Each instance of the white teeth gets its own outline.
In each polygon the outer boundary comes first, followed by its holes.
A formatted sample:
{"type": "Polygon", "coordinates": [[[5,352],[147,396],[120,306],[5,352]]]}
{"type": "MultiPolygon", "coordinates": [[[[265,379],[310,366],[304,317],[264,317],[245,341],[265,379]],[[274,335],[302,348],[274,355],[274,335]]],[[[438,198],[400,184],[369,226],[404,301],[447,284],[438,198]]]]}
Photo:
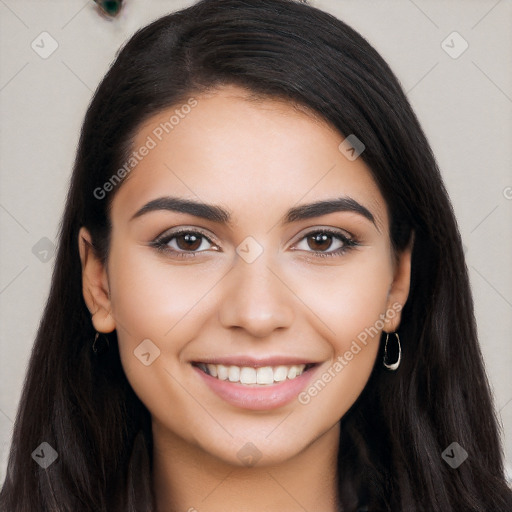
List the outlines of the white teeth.
{"type": "Polygon", "coordinates": [[[270,385],[276,382],[282,382],[287,379],[291,380],[301,375],[305,368],[305,364],[288,366],[282,365],[274,367],[269,366],[257,368],[251,367],[226,366],[221,364],[206,364],[200,363],[198,366],[208,374],[221,380],[228,380],[231,382],[238,382],[245,385],[270,385]]]}
{"type": "Polygon", "coordinates": [[[272,367],[262,367],[257,369],[257,383],[260,384],[272,384],[274,380],[272,367]]]}
{"type": "Polygon", "coordinates": [[[297,367],[295,366],[291,366],[288,371],[287,377],[289,378],[287,379],[292,379],[296,377],[297,375],[297,367]]]}
{"type": "Polygon", "coordinates": [[[247,367],[242,367],[240,373],[240,382],[243,384],[255,384],[257,381],[257,372],[255,368],[247,367]]]}
{"type": "Polygon", "coordinates": [[[217,378],[221,380],[227,380],[228,378],[228,368],[225,366],[220,364],[218,365],[211,365],[213,366],[217,366],[217,378]]]}
{"type": "Polygon", "coordinates": [[[286,380],[288,373],[288,367],[284,366],[278,366],[274,371],[274,380],[278,382],[286,380]]]}
{"type": "Polygon", "coordinates": [[[228,377],[230,382],[239,382],[240,380],[240,367],[234,366],[230,366],[228,372],[228,377]]]}

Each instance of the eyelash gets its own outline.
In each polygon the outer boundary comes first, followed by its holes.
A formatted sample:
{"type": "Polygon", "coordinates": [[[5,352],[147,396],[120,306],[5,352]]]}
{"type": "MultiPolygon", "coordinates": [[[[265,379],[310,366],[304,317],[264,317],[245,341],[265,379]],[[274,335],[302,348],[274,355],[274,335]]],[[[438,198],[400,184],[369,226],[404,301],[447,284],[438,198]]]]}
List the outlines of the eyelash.
{"type": "MultiPolygon", "coordinates": [[[[160,235],[149,244],[160,252],[168,253],[172,253],[173,257],[184,258],[196,257],[196,254],[206,251],[179,251],[169,248],[167,244],[172,240],[180,235],[185,234],[199,235],[208,241],[211,245],[216,245],[207,235],[199,230],[185,229],[181,229],[169,234],[160,235]]],[[[355,238],[351,238],[336,230],[326,228],[309,231],[297,243],[313,235],[322,234],[328,234],[345,244],[340,248],[333,251],[305,251],[311,253],[316,257],[331,257],[343,255],[355,247],[360,245],[355,238]]]]}

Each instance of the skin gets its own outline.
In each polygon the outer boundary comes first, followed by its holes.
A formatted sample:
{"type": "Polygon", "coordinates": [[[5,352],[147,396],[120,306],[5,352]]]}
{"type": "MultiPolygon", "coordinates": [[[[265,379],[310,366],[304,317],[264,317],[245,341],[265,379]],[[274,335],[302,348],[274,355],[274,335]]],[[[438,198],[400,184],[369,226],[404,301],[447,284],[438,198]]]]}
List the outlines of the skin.
{"type": "MultiPolygon", "coordinates": [[[[154,442],[154,490],[160,512],[199,510],[211,512],[231,511],[337,511],[336,472],[340,420],[361,393],[376,361],[380,332],[305,406],[296,400],[270,411],[251,411],[228,404],[208,388],[189,363],[210,356],[292,354],[321,364],[314,370],[319,377],[347,352],[358,335],[396,305],[403,306],[409,293],[411,246],[394,259],[390,243],[387,205],[362,158],[350,162],[338,148],[344,137],[322,120],[279,100],[249,101],[244,90],[227,85],[211,94],[197,96],[198,105],[142,160],[116,192],[112,205],[112,239],[107,263],[104,267],[90,248],[91,238],[85,227],[80,230],[79,243],[83,272],[83,292],[97,332],[117,331],[122,364],[131,385],[151,413],[154,442]],[[161,210],[130,219],[147,201],[168,195],[219,205],[231,211],[232,225],[225,225],[187,214],[161,210]],[[283,214],[293,206],[347,195],[366,207],[375,217],[375,224],[356,212],[335,212],[282,225],[283,214]],[[180,259],[148,245],[161,233],[180,226],[204,231],[213,243],[204,239],[193,257],[180,259]],[[308,243],[307,235],[328,227],[356,237],[360,244],[342,254],[322,258],[317,252],[334,251],[343,244],[334,237],[322,245],[308,243]],[[250,235],[264,250],[252,264],[239,257],[235,249],[250,235]],[[146,367],[133,353],[144,339],[149,339],[160,349],[160,356],[146,367]],[[236,455],[250,441],[262,454],[256,465],[249,467],[236,455]]],[[[169,118],[175,108],[152,117],[139,131],[133,147],[139,148],[159,123],[169,118]]],[[[400,322],[400,312],[386,318],[383,331],[396,332],[400,322]]],[[[168,245],[183,252],[187,246],[175,239],[168,245]]]]}

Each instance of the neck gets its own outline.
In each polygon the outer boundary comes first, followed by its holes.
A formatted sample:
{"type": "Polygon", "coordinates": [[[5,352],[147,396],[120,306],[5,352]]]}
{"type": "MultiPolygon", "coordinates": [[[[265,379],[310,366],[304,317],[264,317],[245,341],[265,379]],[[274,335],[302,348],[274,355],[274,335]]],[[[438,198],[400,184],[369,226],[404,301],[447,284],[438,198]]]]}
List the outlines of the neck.
{"type": "Polygon", "coordinates": [[[210,454],[197,445],[193,445],[171,434],[164,427],[153,422],[153,488],[158,512],[224,512],[228,509],[249,512],[268,510],[331,512],[339,512],[337,484],[337,457],[339,445],[339,423],[323,434],[301,452],[277,465],[262,466],[258,463],[252,467],[232,465],[210,454]]]}

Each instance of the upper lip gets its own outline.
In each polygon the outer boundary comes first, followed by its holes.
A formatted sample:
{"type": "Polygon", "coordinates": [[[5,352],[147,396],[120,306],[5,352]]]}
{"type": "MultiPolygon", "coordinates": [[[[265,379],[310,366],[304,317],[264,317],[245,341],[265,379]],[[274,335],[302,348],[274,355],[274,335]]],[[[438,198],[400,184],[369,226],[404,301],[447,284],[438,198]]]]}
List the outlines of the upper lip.
{"type": "Polygon", "coordinates": [[[255,368],[273,366],[288,366],[304,364],[306,365],[317,364],[317,362],[305,358],[297,357],[292,357],[284,355],[277,355],[269,357],[260,358],[247,355],[243,356],[229,356],[208,358],[193,360],[192,363],[217,364],[221,364],[226,366],[255,367],[255,368]]]}

